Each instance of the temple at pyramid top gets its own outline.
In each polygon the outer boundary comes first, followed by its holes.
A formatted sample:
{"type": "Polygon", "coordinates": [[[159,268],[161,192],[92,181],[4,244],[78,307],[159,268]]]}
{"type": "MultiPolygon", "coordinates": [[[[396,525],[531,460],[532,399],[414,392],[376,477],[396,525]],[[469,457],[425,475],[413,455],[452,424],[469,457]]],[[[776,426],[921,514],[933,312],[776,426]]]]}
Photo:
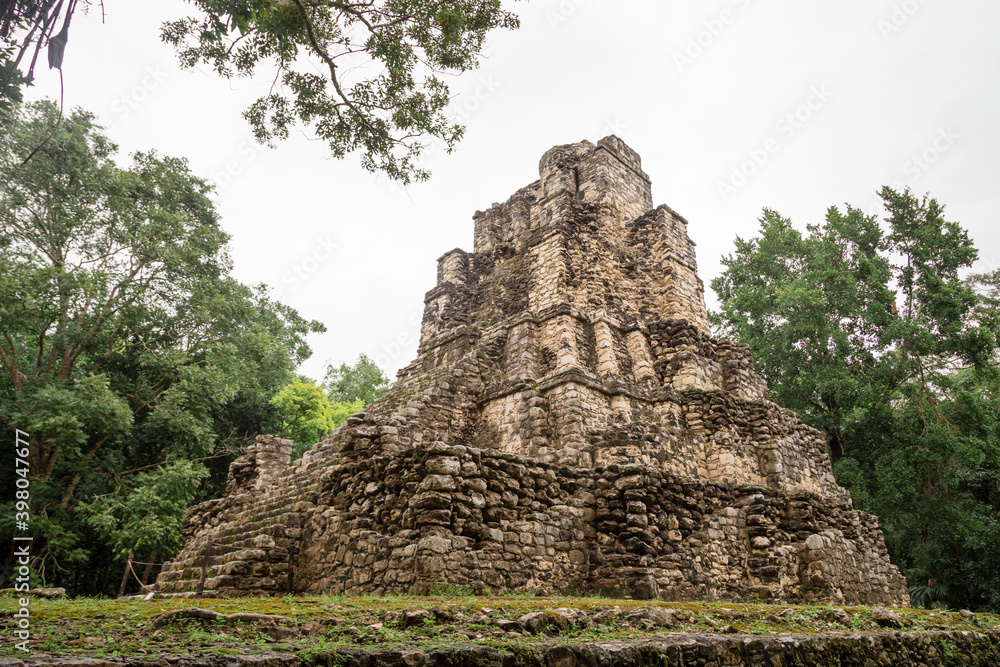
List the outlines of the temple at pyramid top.
{"type": "Polygon", "coordinates": [[[595,145],[588,141],[554,147],[541,157],[538,180],[519,190],[505,202],[475,214],[475,249],[472,254],[456,248],[438,259],[438,285],[427,294],[420,349],[422,359],[443,357],[439,349],[463,324],[491,325],[522,317],[539,322],[556,308],[569,309],[580,322],[596,326],[600,344],[588,365],[581,336],[563,336],[558,345],[547,348],[555,360],[525,358],[523,366],[509,369],[513,375],[531,376],[560,367],[573,366],[603,374],[628,376],[641,384],[652,378],[647,349],[639,352],[627,374],[614,359],[605,334],[610,327],[627,340],[630,331],[642,330],[646,322],[680,318],[707,335],[709,331],[703,284],[698,277],[694,246],[687,232],[687,221],[667,206],[653,207],[649,177],[642,171],[640,156],[616,136],[607,136],[595,145]]]}
{"type": "MultiPolygon", "coordinates": [[[[503,204],[494,204],[487,212],[476,212],[474,255],[502,258],[526,253],[531,265],[523,268],[533,277],[523,305],[526,310],[538,313],[557,303],[568,303],[622,324],[644,317],[667,318],[680,316],[707,333],[708,327],[702,284],[697,275],[694,245],[687,233],[687,221],[667,206],[653,207],[649,176],[642,170],[640,156],[614,135],[603,138],[595,145],[588,141],[554,147],[543,155],[539,164],[539,180],[518,191],[503,204]],[[591,236],[594,245],[577,248],[576,255],[563,246],[565,236],[591,236]],[[613,250],[610,256],[595,254],[613,250]]],[[[466,284],[478,267],[469,254],[457,248],[439,258],[438,286],[466,284]]],[[[434,334],[433,327],[422,332],[425,336],[434,334]]]]}
{"type": "Polygon", "coordinates": [[[476,212],[475,252],[488,252],[499,245],[512,242],[519,250],[524,248],[531,232],[555,225],[567,215],[570,202],[576,200],[595,205],[600,211],[603,221],[612,227],[623,228],[627,222],[637,218],[653,209],[650,178],[642,169],[640,156],[615,135],[600,139],[596,146],[588,141],[554,147],[543,155],[539,164],[539,179],[510,198],[506,205],[494,205],[487,213],[476,212]]]}

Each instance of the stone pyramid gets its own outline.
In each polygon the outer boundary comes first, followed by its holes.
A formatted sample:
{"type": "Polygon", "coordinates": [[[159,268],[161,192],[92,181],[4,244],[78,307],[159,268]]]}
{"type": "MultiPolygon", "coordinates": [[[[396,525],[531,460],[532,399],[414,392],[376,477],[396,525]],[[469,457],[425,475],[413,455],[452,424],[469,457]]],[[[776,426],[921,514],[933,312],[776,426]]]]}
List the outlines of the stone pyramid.
{"type": "Polygon", "coordinates": [[[556,146],[541,157],[538,180],[475,216],[474,251],[450,250],[438,260],[437,285],[426,294],[418,358],[400,372],[393,389],[290,464],[291,442],[265,435],[231,466],[226,496],[191,508],[185,518],[185,547],[157,578],[161,594],[189,594],[197,588],[206,563],[205,591],[214,595],[297,592],[398,593],[535,591],[540,594],[589,593],[674,600],[743,599],[908,605],[905,581],[889,560],[876,518],[853,508],[850,495],[834,481],[823,435],[770,401],[745,346],[712,339],[687,221],[667,206],[653,207],[649,180],[636,153],[613,135],[598,141],[556,146]]]}

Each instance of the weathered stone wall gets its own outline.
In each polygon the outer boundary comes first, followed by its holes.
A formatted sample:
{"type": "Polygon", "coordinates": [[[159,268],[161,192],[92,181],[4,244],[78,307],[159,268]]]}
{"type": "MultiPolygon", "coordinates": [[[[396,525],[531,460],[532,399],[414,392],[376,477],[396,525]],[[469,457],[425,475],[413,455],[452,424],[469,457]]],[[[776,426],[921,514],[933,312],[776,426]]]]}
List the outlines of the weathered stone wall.
{"type": "Polygon", "coordinates": [[[538,181],[475,217],[475,252],[452,250],[438,259],[437,285],[426,294],[418,358],[400,372],[395,388],[289,466],[290,444],[266,435],[232,466],[227,497],[191,509],[185,520],[186,547],[159,577],[161,592],[191,591],[209,535],[220,545],[209,588],[227,594],[279,590],[291,564],[298,591],[422,591],[441,584],[568,593],[589,590],[678,599],[745,597],[906,604],[905,581],[889,562],[875,519],[853,509],[849,495],[833,479],[823,434],[769,401],[746,347],[712,339],[687,221],[664,205],[653,209],[650,186],[637,155],[615,137],[552,148],[541,158],[538,181]]]}
{"type": "Polygon", "coordinates": [[[596,469],[562,469],[517,455],[436,443],[393,457],[374,457],[332,470],[319,487],[318,504],[335,510],[328,516],[314,514],[305,527],[309,551],[302,553],[302,564],[324,573],[305,588],[313,592],[406,592],[460,586],[483,590],[531,589],[544,593],[580,591],[676,600],[762,598],[819,599],[851,604],[883,600],[905,605],[900,576],[890,566],[874,519],[849,506],[807,493],[782,493],[766,487],[720,485],[656,471],[637,464],[596,469]]]}
{"type": "MultiPolygon", "coordinates": [[[[287,492],[253,500],[236,496],[228,507],[206,506],[187,523],[202,519],[220,545],[244,539],[246,547],[226,555],[214,569],[207,588],[226,594],[245,594],[259,589],[281,591],[287,579],[289,545],[304,544],[293,560],[299,590],[311,592],[420,592],[458,586],[491,591],[530,589],[543,593],[594,591],[614,595],[677,600],[744,598],[818,600],[849,604],[883,601],[906,604],[901,578],[889,564],[875,520],[848,504],[804,492],[787,493],[766,487],[724,485],[663,472],[642,464],[612,465],[605,468],[562,468],[517,455],[438,442],[388,455],[374,453],[328,469],[316,487],[302,487],[295,504],[287,503],[287,492]],[[217,523],[221,509],[235,509],[228,522],[217,523]]],[[[185,567],[186,579],[197,579],[198,558],[185,567]]],[[[161,591],[170,592],[172,577],[161,579],[161,591]]]]}

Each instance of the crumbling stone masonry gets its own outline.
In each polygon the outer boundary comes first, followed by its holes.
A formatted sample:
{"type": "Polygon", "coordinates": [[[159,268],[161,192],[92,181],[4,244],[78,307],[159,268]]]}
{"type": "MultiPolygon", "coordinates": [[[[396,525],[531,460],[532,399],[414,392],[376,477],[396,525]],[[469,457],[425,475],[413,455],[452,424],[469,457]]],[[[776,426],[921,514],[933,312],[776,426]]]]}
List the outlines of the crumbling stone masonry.
{"type": "Polygon", "coordinates": [[[452,249],[438,260],[438,284],[426,294],[418,358],[400,372],[394,389],[290,464],[290,442],[264,435],[231,467],[226,496],[191,508],[185,518],[185,549],[158,576],[160,593],[189,593],[197,588],[205,543],[215,539],[205,590],[221,596],[286,591],[292,565],[296,592],[416,592],[455,589],[606,594],[665,599],[746,599],[908,605],[905,581],[889,560],[876,519],[853,508],[850,495],[834,481],[823,435],[769,400],[745,346],[712,339],[687,221],[667,206],[655,207],[639,156],[615,136],[552,148],[540,159],[540,179],[475,217],[474,253],[452,249]]]}

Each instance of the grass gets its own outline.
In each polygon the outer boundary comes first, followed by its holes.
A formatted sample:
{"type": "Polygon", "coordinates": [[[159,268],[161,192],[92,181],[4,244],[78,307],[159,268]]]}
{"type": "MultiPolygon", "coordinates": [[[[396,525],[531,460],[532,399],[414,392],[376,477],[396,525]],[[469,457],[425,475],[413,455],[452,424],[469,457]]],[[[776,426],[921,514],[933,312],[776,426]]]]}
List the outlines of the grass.
{"type": "MultiPolygon", "coordinates": [[[[232,655],[280,651],[306,657],[347,647],[430,650],[456,644],[477,643],[508,651],[530,651],[540,643],[654,639],[668,633],[802,634],[882,631],[868,607],[846,607],[847,624],[833,615],[834,607],[823,605],[796,606],[722,602],[654,602],[591,597],[475,596],[456,589],[453,595],[412,596],[394,595],[291,597],[258,597],[198,600],[156,599],[150,601],[83,598],[60,600],[32,599],[32,657],[85,656],[91,657],[232,655]],[[516,621],[522,614],[563,607],[584,610],[589,621],[572,625],[555,634],[535,636],[499,628],[499,620],[516,621]],[[183,618],[168,620],[160,629],[153,629],[154,619],[165,612],[195,606],[225,614],[245,612],[288,617],[276,627],[253,623],[183,618]],[[641,606],[655,606],[674,611],[675,625],[669,628],[630,618],[627,613],[641,606]],[[399,621],[402,611],[425,609],[433,615],[408,628],[399,621]]],[[[955,613],[897,608],[904,624],[902,631],[1000,629],[1000,616],[983,614],[967,620],[955,613]]],[[[13,636],[13,598],[0,599],[0,613],[7,637],[13,636]]],[[[0,656],[18,655],[7,640],[0,648],[0,656]]]]}

